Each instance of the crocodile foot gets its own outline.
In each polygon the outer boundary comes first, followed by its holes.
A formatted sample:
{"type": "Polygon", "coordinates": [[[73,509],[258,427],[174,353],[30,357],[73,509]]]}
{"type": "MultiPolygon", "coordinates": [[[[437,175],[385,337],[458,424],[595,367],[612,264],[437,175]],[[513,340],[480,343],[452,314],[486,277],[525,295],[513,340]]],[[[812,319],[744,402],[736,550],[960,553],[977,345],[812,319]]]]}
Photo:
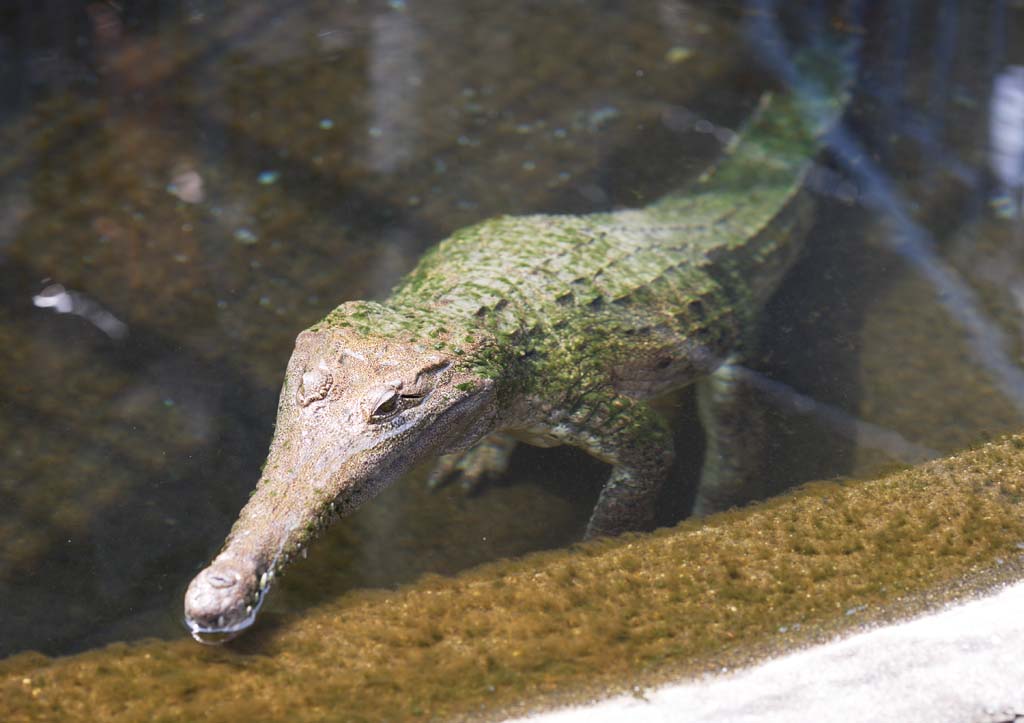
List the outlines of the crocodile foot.
{"type": "Polygon", "coordinates": [[[476,445],[467,450],[439,457],[427,481],[428,488],[435,491],[457,479],[465,493],[469,494],[479,491],[485,483],[503,475],[507,469],[511,455],[517,442],[509,435],[498,432],[487,436],[476,445]]]}

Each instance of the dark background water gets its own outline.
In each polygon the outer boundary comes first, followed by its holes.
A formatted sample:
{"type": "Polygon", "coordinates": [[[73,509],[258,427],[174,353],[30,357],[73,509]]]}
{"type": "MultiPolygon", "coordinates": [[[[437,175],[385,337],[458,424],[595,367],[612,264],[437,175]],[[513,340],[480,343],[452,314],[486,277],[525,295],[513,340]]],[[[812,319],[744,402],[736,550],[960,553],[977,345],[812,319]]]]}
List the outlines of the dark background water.
{"type": "MultiPolygon", "coordinates": [[[[381,297],[430,245],[462,225],[499,213],[588,211],[639,205],[705,170],[766,88],[778,88],[785,49],[835,31],[861,41],[858,89],[842,133],[833,137],[811,184],[820,208],[805,256],[767,312],[759,370],[769,379],[775,432],[768,475],[780,486],[818,477],[871,474],[929,453],[951,451],[1019,426],[1024,404],[1020,365],[1024,285],[1021,280],[1020,168],[1014,139],[1024,134],[1024,83],[1017,90],[1014,49],[1024,18],[1014,3],[806,3],[778,18],[767,3],[434,1],[241,3],[242,2],[7,3],[0,5],[0,496],[0,656],[30,648],[57,653],[144,635],[180,636],[181,593],[190,578],[216,550],[255,481],[271,434],[278,384],[295,335],[343,300],[381,297]]],[[[287,616],[347,588],[393,584],[577,539],[604,473],[602,466],[570,450],[518,452],[507,479],[474,497],[424,493],[421,475],[404,481],[330,533],[272,596],[269,613],[287,616]]],[[[689,396],[673,400],[685,476],[699,468],[701,442],[689,396]]],[[[665,500],[661,522],[669,524],[685,510],[685,491],[665,500]]]]}

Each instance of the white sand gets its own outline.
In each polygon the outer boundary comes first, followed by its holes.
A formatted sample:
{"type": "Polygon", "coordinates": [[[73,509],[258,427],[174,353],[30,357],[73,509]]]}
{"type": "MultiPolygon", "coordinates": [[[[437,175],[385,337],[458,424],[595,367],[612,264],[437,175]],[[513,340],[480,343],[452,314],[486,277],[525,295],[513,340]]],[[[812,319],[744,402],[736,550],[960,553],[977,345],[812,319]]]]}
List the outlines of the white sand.
{"type": "Polygon", "coordinates": [[[902,624],[879,628],[772,660],[753,668],[644,691],[644,700],[628,696],[613,698],[587,707],[550,712],[521,719],[540,723],[692,721],[825,722],[836,721],[918,721],[955,723],[1013,721],[1016,715],[1024,719],[1024,583],[1019,583],[996,594],[902,624]]]}

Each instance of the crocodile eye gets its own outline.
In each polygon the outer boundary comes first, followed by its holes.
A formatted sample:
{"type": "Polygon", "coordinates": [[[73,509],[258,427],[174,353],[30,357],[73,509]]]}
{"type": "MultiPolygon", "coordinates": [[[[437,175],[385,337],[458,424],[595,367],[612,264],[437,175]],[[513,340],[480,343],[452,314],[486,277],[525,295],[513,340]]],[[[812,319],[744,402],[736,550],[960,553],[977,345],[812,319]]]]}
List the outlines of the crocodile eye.
{"type": "Polygon", "coordinates": [[[332,382],[332,378],[330,374],[318,369],[314,369],[304,373],[301,378],[297,394],[299,403],[304,407],[316,401],[324,399],[327,395],[331,387],[332,382]]]}
{"type": "Polygon", "coordinates": [[[378,399],[370,415],[370,421],[377,421],[385,418],[395,413],[399,408],[400,396],[397,390],[390,389],[378,399]]]}

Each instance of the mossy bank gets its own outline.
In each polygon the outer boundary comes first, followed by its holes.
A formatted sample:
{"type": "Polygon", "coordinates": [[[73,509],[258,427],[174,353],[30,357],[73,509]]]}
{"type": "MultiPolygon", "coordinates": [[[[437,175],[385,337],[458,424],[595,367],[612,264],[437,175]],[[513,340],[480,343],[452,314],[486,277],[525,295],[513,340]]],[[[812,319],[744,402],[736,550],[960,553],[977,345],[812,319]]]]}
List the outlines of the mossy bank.
{"type": "Polygon", "coordinates": [[[453,578],[430,576],[397,591],[352,592],[293,619],[269,620],[233,645],[211,650],[187,640],[114,645],[72,657],[52,659],[28,652],[0,662],[0,716],[5,720],[376,720],[481,718],[523,708],[649,685],[674,677],[740,665],[787,647],[811,643],[839,631],[903,617],[1022,576],[1024,556],[1024,436],[1015,436],[939,461],[867,482],[814,484],[766,503],[648,534],[600,541],[486,565],[453,578]]]}

